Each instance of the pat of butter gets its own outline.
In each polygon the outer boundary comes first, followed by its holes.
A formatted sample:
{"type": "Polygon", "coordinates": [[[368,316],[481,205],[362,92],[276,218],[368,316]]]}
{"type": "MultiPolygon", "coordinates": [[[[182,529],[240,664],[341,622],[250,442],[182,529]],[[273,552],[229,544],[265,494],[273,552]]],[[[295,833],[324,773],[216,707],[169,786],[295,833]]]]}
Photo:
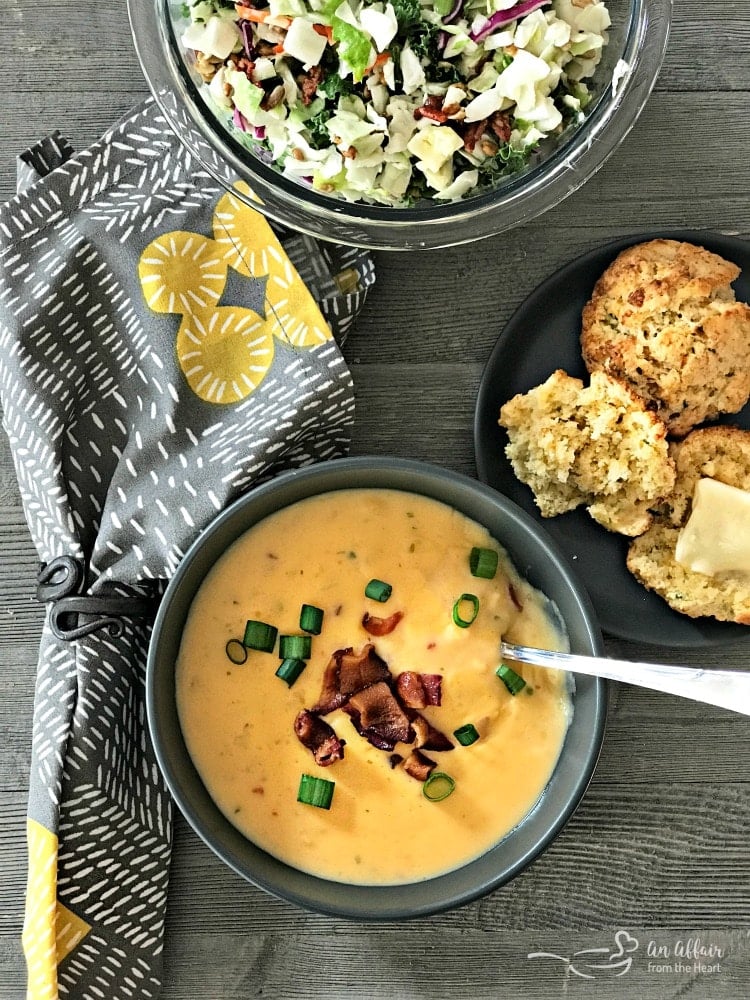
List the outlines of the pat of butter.
{"type": "Polygon", "coordinates": [[[679,533],[675,553],[676,562],[688,569],[708,575],[729,571],[750,573],[750,492],[723,483],[709,478],[701,478],[696,485],[692,503],[692,511],[687,522],[679,533]]]}

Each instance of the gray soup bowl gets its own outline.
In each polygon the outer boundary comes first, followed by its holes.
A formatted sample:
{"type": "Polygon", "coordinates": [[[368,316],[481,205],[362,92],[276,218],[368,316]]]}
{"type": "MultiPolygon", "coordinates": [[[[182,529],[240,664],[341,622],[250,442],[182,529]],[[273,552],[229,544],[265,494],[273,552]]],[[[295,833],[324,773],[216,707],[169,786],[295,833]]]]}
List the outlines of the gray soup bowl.
{"type": "Polygon", "coordinates": [[[211,799],[190,759],[181,731],[175,699],[175,667],[183,629],[194,596],[214,563],[240,535],[271,513],[313,495],[350,488],[384,488],[408,491],[444,502],[486,527],[510,554],[519,572],[556,604],[568,633],[572,652],[602,654],[602,636],[589,598],[561,553],[542,528],[512,502],[471,478],[421,462],[376,457],[335,460],[281,475],[248,493],[215,518],[190,548],[166,590],[154,627],[147,665],[147,716],[157,758],[178,807],[204,842],[231,868],[254,884],[279,897],[315,911],[362,920],[391,920],[424,916],[469,902],[509,881],[540,855],[564,826],[584,794],[595,767],[604,733],[607,688],[601,679],[576,676],[573,697],[573,716],[557,766],[539,801],[525,819],[484,855],[449,873],[403,885],[373,886],[350,885],[319,878],[288,866],[254,845],[226,819],[211,799]]]}

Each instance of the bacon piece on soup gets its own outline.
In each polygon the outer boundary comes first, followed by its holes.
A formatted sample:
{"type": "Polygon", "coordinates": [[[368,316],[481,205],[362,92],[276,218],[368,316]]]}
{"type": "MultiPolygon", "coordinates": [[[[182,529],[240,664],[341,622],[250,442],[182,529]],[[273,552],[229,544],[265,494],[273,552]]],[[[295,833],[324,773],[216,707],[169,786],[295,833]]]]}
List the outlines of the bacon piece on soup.
{"type": "Polygon", "coordinates": [[[409,713],[412,727],[415,733],[415,743],[417,747],[440,752],[451,750],[455,747],[450,739],[432,725],[428,720],[418,713],[409,713]]]}
{"type": "Polygon", "coordinates": [[[311,751],[316,762],[320,766],[325,767],[344,757],[345,740],[339,739],[332,727],[324,720],[304,708],[296,717],[294,723],[294,731],[301,743],[311,751]]]}
{"type": "Polygon", "coordinates": [[[424,755],[420,750],[416,749],[411,751],[409,756],[404,763],[404,770],[411,776],[417,780],[422,782],[426,781],[429,776],[436,766],[436,762],[424,755]]]}
{"type": "Polygon", "coordinates": [[[426,674],[413,671],[405,671],[398,676],[396,683],[396,692],[403,705],[409,708],[419,709],[429,706],[441,706],[441,688],[442,676],[435,674],[426,674]]]}
{"type": "Polygon", "coordinates": [[[374,616],[367,612],[363,615],[362,624],[364,628],[370,635],[377,636],[381,636],[389,634],[394,630],[403,617],[403,611],[398,611],[386,618],[382,618],[374,616]]]}
{"type": "Polygon", "coordinates": [[[387,665],[375,651],[373,645],[368,643],[356,654],[351,646],[335,651],[325,669],[321,694],[317,703],[311,710],[317,714],[325,715],[343,706],[350,696],[367,687],[381,681],[390,681],[391,675],[387,665]]]}
{"type": "Polygon", "coordinates": [[[415,737],[407,716],[385,681],[380,681],[351,695],[344,708],[351,717],[357,731],[377,748],[391,751],[398,742],[411,743],[415,737]]]}

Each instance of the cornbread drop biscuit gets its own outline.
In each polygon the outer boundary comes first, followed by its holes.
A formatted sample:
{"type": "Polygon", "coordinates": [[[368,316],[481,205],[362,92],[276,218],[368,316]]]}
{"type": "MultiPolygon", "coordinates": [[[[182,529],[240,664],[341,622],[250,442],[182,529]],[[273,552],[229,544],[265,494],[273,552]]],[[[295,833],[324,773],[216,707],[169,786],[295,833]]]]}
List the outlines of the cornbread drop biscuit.
{"type": "Polygon", "coordinates": [[[627,568],[644,586],[658,594],[675,610],[691,617],[711,616],[719,620],[750,624],[750,577],[745,573],[726,572],[710,575],[693,571],[675,561],[675,551],[680,531],[689,518],[696,484],[703,477],[714,479],[731,486],[750,491],[750,432],[734,427],[715,427],[694,430],[683,441],[673,444],[670,449],[677,471],[675,489],[649,529],[630,544],[627,560],[627,568]]]}
{"type": "Polygon", "coordinates": [[[542,517],[551,517],[585,504],[591,517],[606,528],[632,537],[645,531],[653,519],[649,509],[670,493],[674,484],[674,465],[668,454],[665,426],[627,386],[604,372],[594,372],[589,386],[559,369],[542,384],[502,405],[499,422],[509,433],[506,454],[517,477],[531,488],[542,517]]]}
{"type": "Polygon", "coordinates": [[[583,357],[589,373],[601,369],[629,383],[633,390],[654,406],[671,434],[682,437],[698,424],[722,414],[740,411],[750,396],[750,305],[736,301],[731,285],[741,270],[734,264],[699,246],[674,240],[657,239],[625,249],[603,273],[583,311],[581,341],[583,357]]]}

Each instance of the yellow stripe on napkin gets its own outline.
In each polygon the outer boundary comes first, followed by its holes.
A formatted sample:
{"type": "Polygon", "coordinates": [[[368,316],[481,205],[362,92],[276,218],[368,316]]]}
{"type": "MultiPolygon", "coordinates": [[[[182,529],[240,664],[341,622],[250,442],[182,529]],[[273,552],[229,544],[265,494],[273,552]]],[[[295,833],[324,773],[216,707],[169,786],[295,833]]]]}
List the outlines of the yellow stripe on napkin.
{"type": "Polygon", "coordinates": [[[27,819],[27,839],[29,859],[25,917],[22,940],[28,973],[27,1000],[54,1000],[58,997],[57,966],[91,930],[89,925],[56,899],[58,842],[57,836],[33,820],[27,819]]]}

